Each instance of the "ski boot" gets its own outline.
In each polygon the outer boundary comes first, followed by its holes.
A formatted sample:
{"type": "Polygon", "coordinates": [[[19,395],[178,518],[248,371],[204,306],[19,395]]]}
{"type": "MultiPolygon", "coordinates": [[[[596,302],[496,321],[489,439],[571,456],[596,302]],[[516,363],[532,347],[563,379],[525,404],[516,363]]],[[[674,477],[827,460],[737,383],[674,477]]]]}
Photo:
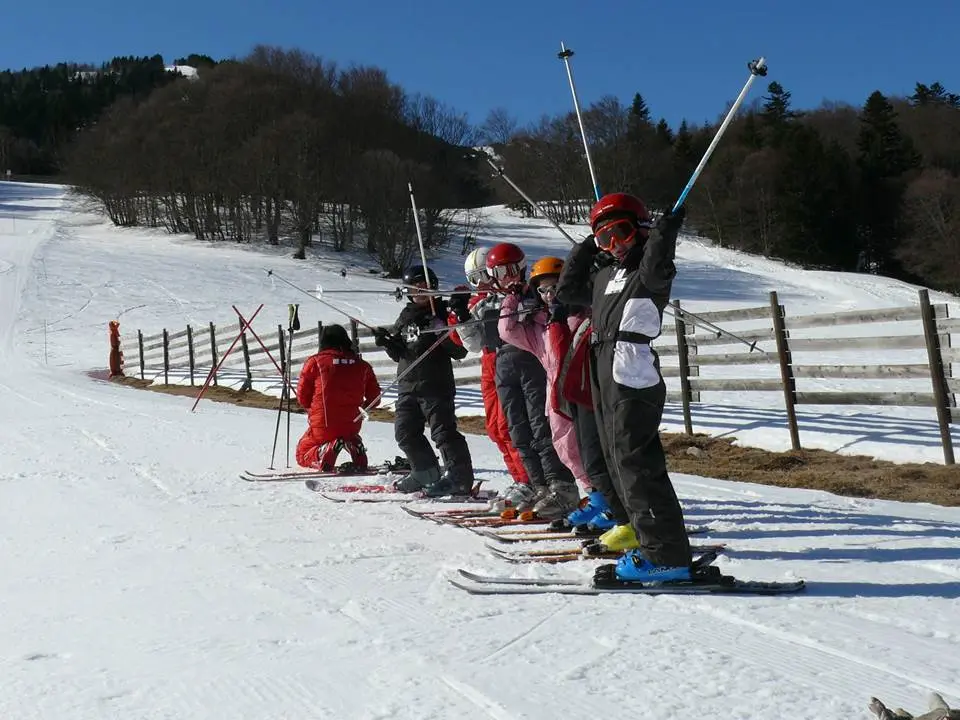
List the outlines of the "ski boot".
{"type": "Polygon", "coordinates": [[[639,542],[631,524],[624,524],[622,525],[617,525],[600,536],[597,542],[602,545],[608,551],[616,552],[635,549],[639,547],[639,542]]]}
{"type": "Polygon", "coordinates": [[[344,464],[350,466],[351,471],[358,473],[366,473],[369,467],[369,463],[365,447],[359,434],[343,441],[343,445],[348,452],[351,458],[350,462],[344,464]]]}
{"type": "Polygon", "coordinates": [[[472,478],[454,475],[449,469],[438,478],[436,482],[427,485],[423,488],[425,496],[430,498],[446,496],[471,496],[473,493],[473,488],[474,482],[472,478]]]}
{"type": "Polygon", "coordinates": [[[435,466],[424,470],[411,470],[409,474],[394,483],[394,491],[401,493],[415,493],[439,482],[440,478],[440,469],[435,466]]]}
{"type": "Polygon", "coordinates": [[[382,466],[383,470],[386,472],[410,472],[412,468],[408,460],[403,456],[397,455],[393,461],[385,461],[382,466]]]}
{"type": "Polygon", "coordinates": [[[578,487],[572,482],[555,482],[549,486],[548,491],[534,504],[532,511],[536,516],[545,520],[557,520],[567,515],[572,509],[577,507],[580,499],[578,487]]]}
{"type": "Polygon", "coordinates": [[[600,514],[610,509],[600,491],[591,491],[588,497],[581,499],[577,508],[564,517],[553,522],[550,528],[559,531],[574,528],[586,527],[600,514]]]}
{"type": "Polygon", "coordinates": [[[533,507],[537,493],[535,487],[527,483],[513,483],[501,494],[492,500],[489,506],[491,511],[498,513],[502,513],[508,509],[522,510],[527,510],[533,507]]]}
{"type": "Polygon", "coordinates": [[[641,583],[684,582],[690,582],[692,578],[690,566],[665,566],[655,565],[648,560],[638,548],[627,551],[616,563],[614,574],[616,579],[622,582],[641,583]]]}
{"type": "Polygon", "coordinates": [[[340,452],[344,446],[341,438],[336,440],[327,442],[319,446],[317,450],[317,459],[313,464],[314,467],[322,472],[334,472],[336,469],[336,459],[340,452]]]}
{"type": "MultiPolygon", "coordinates": [[[[605,511],[597,515],[590,521],[586,524],[586,532],[592,534],[602,534],[616,527],[617,523],[611,511],[605,511]]],[[[578,525],[578,530],[580,529],[578,525]]]]}

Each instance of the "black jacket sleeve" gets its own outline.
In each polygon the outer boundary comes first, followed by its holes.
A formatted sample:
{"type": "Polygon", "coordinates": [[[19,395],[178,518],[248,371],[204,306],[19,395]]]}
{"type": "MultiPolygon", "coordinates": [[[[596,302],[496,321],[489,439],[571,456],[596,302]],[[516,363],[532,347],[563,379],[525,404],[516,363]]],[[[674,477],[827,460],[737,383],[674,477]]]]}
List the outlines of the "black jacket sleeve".
{"type": "Polygon", "coordinates": [[[378,328],[375,338],[376,345],[383,347],[386,353],[393,361],[398,362],[403,358],[406,353],[406,344],[402,338],[397,333],[395,328],[378,328]]]}
{"type": "Polygon", "coordinates": [[[669,295],[673,281],[676,275],[675,257],[677,241],[680,227],[678,223],[668,222],[662,222],[652,230],[645,246],[643,255],[639,265],[640,278],[645,287],[654,295],[669,295]]]}
{"type": "MultiPolygon", "coordinates": [[[[468,350],[463,346],[455,342],[451,337],[452,333],[446,336],[441,346],[446,353],[454,360],[462,360],[467,356],[468,350]]],[[[455,326],[451,326],[451,330],[455,330],[455,326]]]]}
{"type": "Polygon", "coordinates": [[[599,251],[594,242],[593,237],[591,236],[572,248],[566,260],[557,285],[557,299],[563,304],[588,306],[592,303],[593,283],[592,271],[595,258],[599,251]]]}

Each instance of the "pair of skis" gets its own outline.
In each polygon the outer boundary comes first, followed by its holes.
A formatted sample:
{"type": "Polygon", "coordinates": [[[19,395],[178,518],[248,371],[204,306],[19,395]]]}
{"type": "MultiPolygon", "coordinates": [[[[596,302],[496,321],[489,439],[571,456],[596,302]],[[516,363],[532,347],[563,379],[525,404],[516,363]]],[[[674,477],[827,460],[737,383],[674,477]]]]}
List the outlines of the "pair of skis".
{"type": "Polygon", "coordinates": [[[437,498],[428,498],[421,493],[405,494],[397,492],[392,483],[370,484],[337,484],[329,481],[342,478],[377,477],[390,477],[396,472],[403,472],[406,468],[399,467],[396,463],[387,463],[377,466],[371,466],[364,470],[358,470],[348,465],[343,465],[335,471],[323,471],[307,469],[284,471],[245,471],[240,474],[241,479],[250,482],[304,482],[307,488],[334,502],[407,502],[419,500],[448,503],[487,503],[497,495],[496,491],[481,490],[479,481],[470,496],[453,496],[437,498]]]}
{"type": "MultiPolygon", "coordinates": [[[[678,582],[642,583],[621,581],[616,578],[613,564],[599,567],[592,581],[560,577],[540,578],[520,578],[509,576],[482,575],[459,568],[455,577],[448,577],[448,581],[456,587],[474,595],[561,594],[588,595],[611,594],[749,594],[772,595],[800,592],[806,587],[803,580],[784,582],[745,581],[723,574],[712,564],[726,548],[725,544],[694,544],[691,548],[697,558],[691,566],[691,580],[678,582]]],[[[560,563],[588,559],[619,559],[623,553],[608,550],[594,539],[584,539],[584,534],[575,530],[558,531],[551,527],[527,528],[514,532],[497,527],[495,521],[486,526],[476,521],[493,515],[459,510],[443,511],[419,510],[403,507],[412,515],[444,524],[459,525],[502,544],[526,544],[548,540],[577,539],[584,541],[581,547],[570,547],[522,550],[505,549],[492,544],[486,546],[497,557],[512,563],[560,563]]],[[[706,526],[687,527],[688,536],[709,532],[706,526]]],[[[535,520],[516,524],[529,525],[535,520]]]]}
{"type": "Polygon", "coordinates": [[[482,575],[459,568],[455,577],[448,577],[448,581],[454,586],[473,595],[564,594],[575,595],[628,594],[656,595],[661,594],[749,594],[772,595],[795,593],[803,590],[806,583],[802,580],[783,582],[744,581],[733,577],[724,575],[712,564],[722,550],[718,548],[706,552],[697,558],[691,566],[691,579],[687,581],[653,582],[643,583],[618,580],[614,573],[615,565],[606,565],[598,568],[592,579],[584,580],[558,577],[528,578],[482,575]]]}
{"type": "Polygon", "coordinates": [[[288,470],[264,471],[253,471],[245,470],[240,473],[240,479],[249,482],[279,482],[302,481],[308,479],[325,479],[341,477],[359,477],[389,475],[393,471],[390,466],[384,465],[372,466],[365,470],[358,470],[341,466],[338,470],[328,471],[312,470],[308,468],[288,470]]]}
{"type": "Polygon", "coordinates": [[[317,479],[306,479],[306,488],[319,493],[325,499],[335,502],[400,503],[415,501],[429,501],[433,503],[487,504],[497,495],[497,491],[480,489],[480,483],[476,484],[471,494],[430,497],[422,492],[410,493],[399,493],[392,484],[370,485],[328,485],[317,479]]]}

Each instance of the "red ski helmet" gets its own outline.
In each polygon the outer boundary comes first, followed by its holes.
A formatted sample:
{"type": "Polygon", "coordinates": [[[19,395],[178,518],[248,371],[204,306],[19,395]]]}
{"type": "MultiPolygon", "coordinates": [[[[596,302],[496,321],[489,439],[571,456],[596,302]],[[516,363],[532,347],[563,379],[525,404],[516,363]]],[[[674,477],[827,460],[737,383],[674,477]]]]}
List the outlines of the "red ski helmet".
{"type": "Polygon", "coordinates": [[[526,260],[525,255],[519,247],[512,243],[499,243],[489,250],[486,257],[486,266],[489,274],[493,280],[498,282],[510,278],[524,279],[526,268],[526,260]]]}
{"type": "Polygon", "coordinates": [[[648,210],[640,199],[632,195],[624,193],[613,193],[604,196],[595,204],[590,213],[590,221],[591,227],[594,231],[609,218],[614,215],[625,216],[634,216],[639,227],[650,227],[651,220],[648,210]]]}

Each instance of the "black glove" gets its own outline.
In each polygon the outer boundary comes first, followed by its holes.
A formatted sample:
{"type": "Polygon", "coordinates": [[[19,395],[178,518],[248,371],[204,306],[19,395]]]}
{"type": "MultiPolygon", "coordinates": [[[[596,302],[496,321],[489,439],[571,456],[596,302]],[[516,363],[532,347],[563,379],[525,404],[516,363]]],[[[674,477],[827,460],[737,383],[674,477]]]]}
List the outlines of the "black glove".
{"type": "Polygon", "coordinates": [[[594,235],[591,233],[580,243],[577,249],[577,253],[583,253],[587,255],[595,255],[601,252],[601,249],[597,246],[594,235]]]}
{"type": "Polygon", "coordinates": [[[392,336],[386,328],[381,327],[377,327],[374,331],[375,346],[386,347],[392,338],[392,336]]]}
{"type": "Polygon", "coordinates": [[[569,312],[568,306],[562,303],[554,303],[549,308],[550,312],[549,316],[548,323],[555,323],[553,322],[561,323],[566,322],[569,312]]]}
{"type": "Polygon", "coordinates": [[[376,329],[374,333],[375,344],[386,349],[388,353],[392,352],[396,354],[403,354],[406,350],[406,343],[402,338],[392,334],[386,329],[381,327],[376,329]]]}
{"type": "Polygon", "coordinates": [[[470,318],[469,307],[468,307],[470,296],[468,291],[463,293],[456,293],[451,295],[449,301],[450,310],[454,313],[459,322],[464,322],[470,318]]]}
{"type": "Polygon", "coordinates": [[[686,212],[685,206],[683,204],[675,211],[664,213],[658,221],[656,226],[661,234],[674,233],[679,232],[684,220],[686,212]]]}

